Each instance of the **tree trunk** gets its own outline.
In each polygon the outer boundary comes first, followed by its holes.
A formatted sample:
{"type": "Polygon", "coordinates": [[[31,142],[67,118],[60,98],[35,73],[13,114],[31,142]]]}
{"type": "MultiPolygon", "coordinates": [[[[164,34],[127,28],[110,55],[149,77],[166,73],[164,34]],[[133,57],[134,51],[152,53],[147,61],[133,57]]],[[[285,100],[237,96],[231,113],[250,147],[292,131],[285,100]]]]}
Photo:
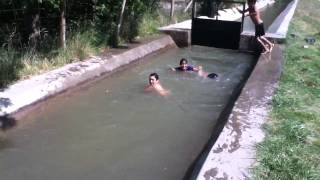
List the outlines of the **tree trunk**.
{"type": "Polygon", "coordinates": [[[191,5],[192,5],[193,1],[194,0],[190,0],[185,9],[184,8],[184,12],[187,12],[191,5]]]}
{"type": "Polygon", "coordinates": [[[119,19],[116,31],[115,46],[118,46],[120,37],[120,33],[121,25],[123,20],[123,16],[126,3],[126,0],[123,0],[122,5],[121,11],[119,17],[119,19]]]}
{"type": "Polygon", "coordinates": [[[65,16],[66,10],[66,0],[60,0],[60,48],[61,48],[65,49],[66,47],[66,20],[65,16]]]}
{"type": "Polygon", "coordinates": [[[29,37],[29,42],[30,48],[31,46],[34,50],[38,48],[38,41],[40,37],[40,14],[38,11],[36,14],[32,16],[32,25],[31,23],[32,28],[32,32],[29,37]]]}
{"type": "Polygon", "coordinates": [[[174,19],[174,10],[175,0],[171,0],[171,5],[170,16],[172,22],[174,19]]]}

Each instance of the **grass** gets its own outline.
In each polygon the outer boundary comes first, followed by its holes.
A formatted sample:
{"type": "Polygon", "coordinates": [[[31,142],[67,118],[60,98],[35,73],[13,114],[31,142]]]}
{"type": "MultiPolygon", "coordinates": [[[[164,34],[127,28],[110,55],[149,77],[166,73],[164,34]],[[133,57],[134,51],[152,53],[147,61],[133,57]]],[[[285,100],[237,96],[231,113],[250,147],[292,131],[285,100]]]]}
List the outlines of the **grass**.
{"type": "MultiPolygon", "coordinates": [[[[166,25],[171,24],[171,20],[168,14],[164,14],[164,12],[158,11],[155,13],[148,13],[142,18],[142,22],[139,27],[139,36],[144,37],[145,37],[159,33],[158,28],[166,25]]],[[[183,21],[191,18],[191,14],[189,11],[185,13],[183,12],[177,11],[174,16],[174,21],[178,22],[182,22],[183,21]]]]}
{"type": "Polygon", "coordinates": [[[8,49],[0,48],[0,88],[3,87],[4,87],[11,82],[16,80],[19,78],[17,74],[22,67],[21,63],[20,58],[16,52],[10,49],[8,49]]]}
{"type": "MultiPolygon", "coordinates": [[[[31,76],[43,73],[57,68],[70,63],[83,60],[91,55],[96,55],[104,49],[108,48],[104,40],[106,35],[101,36],[93,30],[90,29],[85,31],[73,32],[67,40],[67,49],[57,49],[54,42],[45,42],[39,52],[29,49],[21,52],[11,49],[0,48],[0,88],[4,88],[10,84],[20,79],[25,79],[31,76]]],[[[146,38],[159,33],[157,28],[163,26],[170,24],[170,20],[169,16],[159,11],[145,14],[139,27],[139,38],[146,38]]],[[[178,22],[190,18],[190,13],[186,13],[177,12],[175,18],[178,22]]]]}
{"type": "Polygon", "coordinates": [[[92,43],[93,32],[89,31],[86,31],[81,33],[75,33],[67,42],[67,48],[63,50],[64,49],[59,49],[56,51],[52,51],[46,54],[35,54],[31,52],[25,53],[21,60],[24,68],[21,70],[19,75],[23,78],[42,73],[62,66],[66,64],[74,62],[83,60],[89,56],[95,54],[99,51],[98,47],[93,46],[92,43]]]}
{"type": "Polygon", "coordinates": [[[20,79],[24,79],[34,75],[43,73],[48,71],[62,66],[66,64],[74,62],[83,60],[89,56],[98,53],[101,47],[93,45],[94,39],[93,31],[85,31],[83,32],[77,32],[72,35],[67,41],[67,48],[63,50],[64,49],[57,49],[52,46],[50,51],[43,53],[35,51],[31,49],[26,50],[22,52],[18,52],[13,49],[0,49],[1,60],[0,73],[1,77],[0,82],[0,87],[5,87],[11,83],[15,81],[20,79]]]}
{"type": "Polygon", "coordinates": [[[286,44],[285,57],[285,63],[283,72],[278,89],[273,99],[273,106],[269,122],[265,125],[266,135],[265,141],[258,145],[258,152],[257,159],[259,164],[254,171],[254,179],[295,179],[299,180],[304,179],[320,179],[320,96],[320,41],[320,1],[316,0],[310,0],[306,1],[300,1],[290,26],[286,44]],[[308,48],[302,48],[306,43],[305,38],[311,36],[316,37],[317,41],[315,45],[308,45],[308,48]]]}

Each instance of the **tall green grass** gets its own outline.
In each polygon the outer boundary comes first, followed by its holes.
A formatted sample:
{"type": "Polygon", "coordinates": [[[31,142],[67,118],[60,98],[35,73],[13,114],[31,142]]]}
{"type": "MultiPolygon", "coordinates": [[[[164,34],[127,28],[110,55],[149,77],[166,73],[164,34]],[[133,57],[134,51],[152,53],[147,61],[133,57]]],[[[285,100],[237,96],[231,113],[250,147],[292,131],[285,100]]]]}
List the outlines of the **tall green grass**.
{"type": "Polygon", "coordinates": [[[95,54],[99,51],[101,47],[94,45],[94,43],[96,35],[94,31],[85,31],[81,32],[75,32],[68,38],[67,43],[67,49],[57,49],[52,46],[53,50],[43,53],[40,51],[35,51],[30,49],[20,52],[13,49],[1,49],[0,52],[1,57],[0,61],[0,73],[1,77],[0,82],[0,87],[5,87],[10,83],[19,79],[27,78],[33,75],[39,74],[53,69],[64,65],[70,63],[83,60],[89,56],[95,54]]]}
{"type": "MultiPolygon", "coordinates": [[[[40,74],[72,62],[81,61],[90,56],[98,53],[109,47],[107,42],[110,35],[99,32],[93,28],[87,28],[83,27],[76,31],[70,32],[67,39],[67,49],[61,49],[57,48],[57,39],[45,39],[40,48],[36,50],[26,47],[26,49],[20,50],[0,48],[0,76],[1,74],[0,83],[0,89],[15,81],[29,77],[38,74],[40,74]]],[[[144,15],[139,25],[138,34],[139,37],[144,38],[158,34],[158,28],[170,24],[171,22],[169,15],[159,11],[155,11],[153,12],[149,12],[144,15]]],[[[190,13],[185,13],[177,12],[175,16],[178,22],[190,18],[190,13]]]]}
{"type": "Polygon", "coordinates": [[[7,85],[13,81],[18,79],[19,77],[19,71],[22,67],[19,55],[18,54],[18,53],[11,49],[1,48],[0,49],[0,88],[6,87],[7,85]]]}
{"type": "Polygon", "coordinates": [[[258,158],[259,165],[254,171],[254,175],[255,179],[277,179],[281,180],[294,179],[298,180],[305,179],[320,179],[320,81],[320,35],[319,37],[320,13],[318,10],[320,7],[320,2],[316,0],[300,2],[294,18],[291,24],[287,39],[285,54],[285,63],[283,72],[278,89],[273,99],[273,107],[269,121],[265,127],[267,135],[265,141],[258,146],[258,158]],[[303,48],[306,44],[305,37],[313,36],[317,38],[317,43],[314,45],[308,45],[308,48],[303,48]]]}
{"type": "MultiPolygon", "coordinates": [[[[139,26],[139,36],[141,37],[145,37],[159,33],[158,28],[164,26],[166,26],[172,23],[169,14],[165,14],[164,12],[158,10],[158,11],[153,12],[149,12],[144,15],[141,22],[139,26]]],[[[191,12],[189,11],[185,13],[185,12],[176,11],[174,18],[176,22],[180,22],[191,18],[191,12]]]]}

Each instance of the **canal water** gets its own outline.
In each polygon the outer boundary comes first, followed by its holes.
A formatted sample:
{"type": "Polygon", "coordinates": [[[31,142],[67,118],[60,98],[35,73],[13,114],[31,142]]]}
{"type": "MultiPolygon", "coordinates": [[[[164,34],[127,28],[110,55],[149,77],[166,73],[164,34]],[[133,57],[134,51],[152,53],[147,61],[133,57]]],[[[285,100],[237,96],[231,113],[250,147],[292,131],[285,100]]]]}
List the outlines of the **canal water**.
{"type": "Polygon", "coordinates": [[[245,54],[235,51],[196,46],[183,49],[171,49],[162,54],[148,57],[139,64],[95,82],[80,90],[66,93],[51,99],[19,120],[18,126],[7,132],[5,137],[0,139],[0,175],[3,180],[19,180],[24,179],[41,180],[45,179],[50,180],[64,179],[69,180],[97,180],[106,179],[113,180],[117,179],[128,180],[175,180],[183,178],[188,168],[200,153],[212,133],[216,120],[228,101],[235,88],[243,82],[255,62],[255,57],[249,54],[245,54]],[[181,58],[187,58],[190,64],[195,66],[202,65],[205,71],[214,72],[220,75],[218,79],[205,79],[194,73],[171,72],[168,68],[177,66],[181,58]],[[144,88],[148,81],[148,75],[153,72],[157,72],[164,87],[170,90],[170,96],[164,97],[152,92],[148,93],[144,92],[144,88]]]}

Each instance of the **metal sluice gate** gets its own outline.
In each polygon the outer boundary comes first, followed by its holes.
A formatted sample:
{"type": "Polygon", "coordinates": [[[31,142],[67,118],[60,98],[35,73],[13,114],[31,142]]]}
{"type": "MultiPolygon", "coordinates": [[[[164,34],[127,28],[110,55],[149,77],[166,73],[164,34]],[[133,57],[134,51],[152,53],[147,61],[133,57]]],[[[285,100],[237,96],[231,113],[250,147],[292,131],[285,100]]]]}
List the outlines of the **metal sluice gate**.
{"type": "Polygon", "coordinates": [[[245,2],[235,1],[209,0],[199,1],[201,0],[193,0],[192,15],[191,40],[191,45],[197,45],[228,49],[239,49],[240,35],[242,31],[243,27],[244,18],[244,14],[242,12],[242,17],[236,20],[219,20],[219,10],[222,9],[232,8],[238,7],[242,5],[242,10],[245,11],[245,2]]]}

